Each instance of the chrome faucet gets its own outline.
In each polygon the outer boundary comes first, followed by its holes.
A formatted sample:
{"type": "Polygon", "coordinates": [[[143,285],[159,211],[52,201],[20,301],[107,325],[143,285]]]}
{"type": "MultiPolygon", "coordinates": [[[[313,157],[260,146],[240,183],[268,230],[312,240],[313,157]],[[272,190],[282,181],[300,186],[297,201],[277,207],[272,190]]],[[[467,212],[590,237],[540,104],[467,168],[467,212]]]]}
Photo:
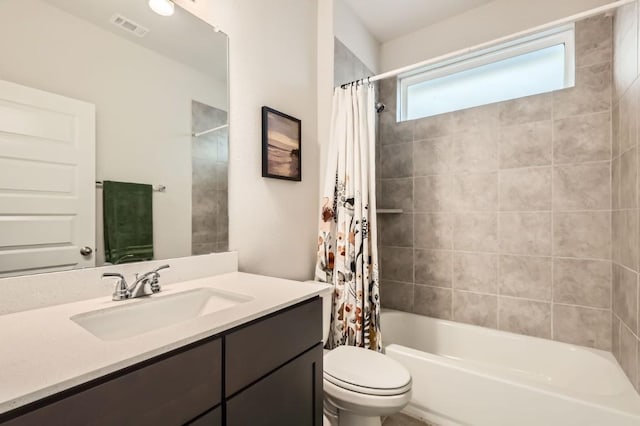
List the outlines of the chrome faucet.
{"type": "Polygon", "coordinates": [[[163,265],[140,276],[136,273],[136,281],[130,286],[128,286],[125,277],[119,273],[104,273],[101,278],[118,278],[112,298],[114,301],[118,301],[146,296],[160,292],[161,288],[159,284],[160,271],[169,268],[171,265],[163,265]]]}

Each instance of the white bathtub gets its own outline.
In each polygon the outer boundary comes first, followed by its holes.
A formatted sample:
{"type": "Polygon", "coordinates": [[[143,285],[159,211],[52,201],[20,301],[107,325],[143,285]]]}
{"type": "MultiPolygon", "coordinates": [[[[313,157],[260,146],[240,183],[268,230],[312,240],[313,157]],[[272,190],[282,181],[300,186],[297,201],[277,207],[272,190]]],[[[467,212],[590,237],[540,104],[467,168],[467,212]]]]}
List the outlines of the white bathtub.
{"type": "Polygon", "coordinates": [[[386,354],[400,362],[410,371],[413,379],[413,397],[405,412],[439,425],[514,426],[640,426],[640,398],[611,354],[607,352],[463,324],[394,311],[383,311],[381,323],[386,354]]]}

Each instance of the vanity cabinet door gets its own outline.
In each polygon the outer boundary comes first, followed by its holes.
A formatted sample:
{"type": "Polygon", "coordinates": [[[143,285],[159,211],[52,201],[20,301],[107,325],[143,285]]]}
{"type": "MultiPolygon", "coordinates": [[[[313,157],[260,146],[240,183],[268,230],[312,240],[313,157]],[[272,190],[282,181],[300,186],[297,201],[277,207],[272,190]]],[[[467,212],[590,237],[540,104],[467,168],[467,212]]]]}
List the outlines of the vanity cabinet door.
{"type": "Polygon", "coordinates": [[[97,425],[175,426],[184,424],[221,403],[222,386],[221,341],[218,339],[180,352],[171,354],[157,361],[133,370],[127,370],[116,377],[87,388],[66,392],[63,400],[59,395],[56,401],[43,406],[48,400],[38,403],[39,407],[21,416],[8,421],[5,426],[31,426],[54,425],[74,426],[97,425]]]}
{"type": "Polygon", "coordinates": [[[227,401],[226,426],[322,426],[322,416],[323,398],[322,389],[323,351],[322,344],[320,343],[311,349],[227,401]]]}
{"type": "Polygon", "coordinates": [[[311,348],[322,340],[322,303],[319,297],[312,300],[280,312],[268,318],[259,320],[230,333],[225,338],[225,395],[229,397],[311,348]]]}

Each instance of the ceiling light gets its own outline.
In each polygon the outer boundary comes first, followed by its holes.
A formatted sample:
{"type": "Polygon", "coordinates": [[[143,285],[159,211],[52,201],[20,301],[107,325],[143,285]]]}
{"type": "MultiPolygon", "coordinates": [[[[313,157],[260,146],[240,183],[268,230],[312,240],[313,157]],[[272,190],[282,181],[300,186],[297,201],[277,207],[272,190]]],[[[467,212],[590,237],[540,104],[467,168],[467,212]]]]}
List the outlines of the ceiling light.
{"type": "Polygon", "coordinates": [[[149,0],[148,3],[149,7],[156,13],[162,16],[170,16],[174,14],[175,8],[174,3],[170,0],[149,0]]]}

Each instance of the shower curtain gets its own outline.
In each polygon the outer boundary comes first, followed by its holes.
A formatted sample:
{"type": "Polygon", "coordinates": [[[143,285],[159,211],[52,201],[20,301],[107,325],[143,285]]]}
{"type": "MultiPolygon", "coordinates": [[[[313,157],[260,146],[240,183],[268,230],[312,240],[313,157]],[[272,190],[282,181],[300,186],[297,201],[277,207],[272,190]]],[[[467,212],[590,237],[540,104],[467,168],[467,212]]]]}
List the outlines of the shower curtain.
{"type": "Polygon", "coordinates": [[[378,267],[375,185],[375,90],[372,84],[351,84],[344,89],[339,87],[334,90],[331,135],[321,206],[316,271],[316,279],[334,285],[331,325],[327,347],[332,348],[343,345],[357,346],[381,351],[379,278],[378,267]]]}

